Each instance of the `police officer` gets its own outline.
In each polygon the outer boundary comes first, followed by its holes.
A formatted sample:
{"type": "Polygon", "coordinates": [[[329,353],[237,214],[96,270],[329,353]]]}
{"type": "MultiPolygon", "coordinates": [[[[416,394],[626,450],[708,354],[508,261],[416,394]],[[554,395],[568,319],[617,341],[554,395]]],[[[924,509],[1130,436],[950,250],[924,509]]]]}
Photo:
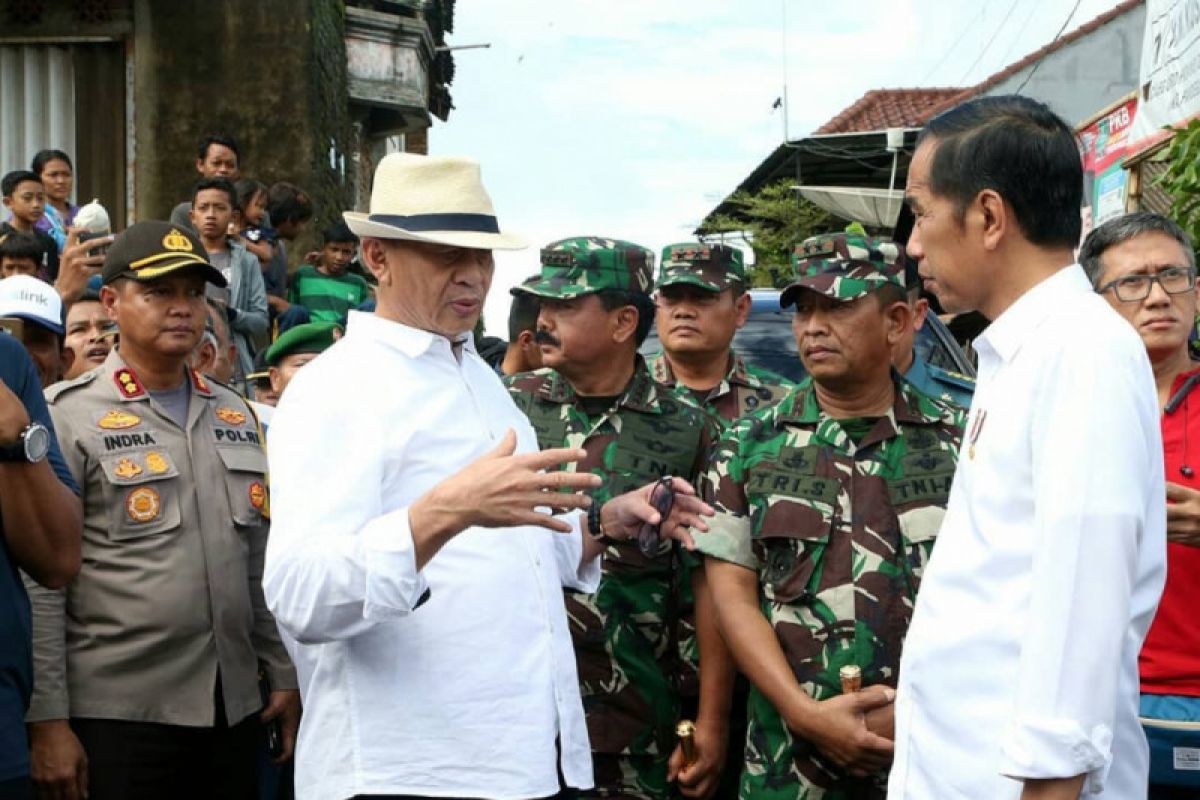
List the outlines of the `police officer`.
{"type": "Polygon", "coordinates": [[[120,342],[101,367],[53,387],[46,395],[69,468],[82,489],[84,567],[63,595],[43,592],[34,597],[36,689],[29,713],[33,762],[59,766],[43,782],[44,790],[77,797],[86,786],[89,798],[254,797],[264,720],[282,719],[282,760],[289,757],[300,712],[295,675],[263,599],[260,581],[268,520],[266,458],[253,414],[242,397],[185,366],[205,326],[205,283],[225,284],[193,233],[163,222],[141,222],[117,236],[105,259],[101,300],[120,332],[120,342]],[[259,686],[260,665],[272,689],[264,711],[259,686]]]}
{"type": "Polygon", "coordinates": [[[929,363],[928,354],[916,345],[916,335],[923,325],[929,312],[929,301],[919,296],[921,283],[914,260],[906,259],[904,270],[907,301],[912,312],[913,323],[905,329],[894,351],[893,358],[895,367],[912,385],[925,394],[954,404],[965,409],[970,407],[975,384],[972,378],[929,363]]]}
{"type": "MultiPolygon", "coordinates": [[[[637,349],[648,333],[654,310],[649,294],[653,277],[654,252],[625,241],[583,236],[553,243],[541,252],[541,280],[513,289],[540,298],[537,336],[544,368],[505,380],[517,405],[530,418],[542,448],[577,447],[588,453],[577,465],[602,477],[605,483],[593,495],[595,509],[614,496],[666,475],[695,478],[719,424],[697,406],[677,400],[670,389],[654,381],[637,349]]],[[[587,796],[653,799],[669,797],[668,761],[676,747],[674,730],[684,704],[695,708],[695,673],[681,664],[681,653],[694,650],[682,621],[690,618],[694,569],[665,543],[646,556],[635,542],[608,541],[603,557],[600,587],[594,595],[567,592],[567,602],[593,756],[596,788],[587,796]]],[[[700,754],[693,768],[679,771],[678,782],[685,796],[708,797],[715,788],[725,748],[725,719],[733,668],[714,628],[701,631],[700,646],[704,653],[696,740],[700,754]]]]}
{"type": "Polygon", "coordinates": [[[740,788],[741,798],[884,798],[890,751],[890,713],[901,645],[919,582],[947,503],[963,422],[963,411],[919,393],[892,371],[891,351],[912,321],[903,286],[900,247],[841,232],[802,242],[794,282],[780,295],[783,307],[795,305],[793,328],[801,358],[810,375],[775,406],[739,419],[718,443],[700,491],[718,511],[708,533],[696,533],[721,629],[752,685],[746,755],[740,788]],[[842,668],[867,689],[842,693],[842,668]]]}
{"type": "Polygon", "coordinates": [[[697,402],[727,422],[756,409],[775,404],[792,384],[782,377],[744,362],[730,347],[735,333],[744,325],[750,313],[751,298],[746,292],[742,251],[723,244],[678,243],[664,247],[656,290],[656,327],[664,351],[648,359],[653,378],[697,402]]]}

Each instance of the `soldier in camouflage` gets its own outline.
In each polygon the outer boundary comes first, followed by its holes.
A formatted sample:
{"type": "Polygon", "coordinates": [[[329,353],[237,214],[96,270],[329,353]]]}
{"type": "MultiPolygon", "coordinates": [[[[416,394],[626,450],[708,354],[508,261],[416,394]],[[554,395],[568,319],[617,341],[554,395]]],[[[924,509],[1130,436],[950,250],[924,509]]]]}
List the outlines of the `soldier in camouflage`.
{"type": "Polygon", "coordinates": [[[929,311],[928,300],[920,296],[921,283],[915,262],[910,258],[905,258],[904,272],[908,303],[913,313],[913,324],[908,327],[893,352],[893,364],[906,380],[922,392],[966,409],[970,407],[975,385],[973,378],[929,362],[929,356],[916,341],[916,335],[924,323],[929,311]]]}
{"type": "Polygon", "coordinates": [[[891,713],[901,649],[921,576],[943,516],[962,433],[963,411],[917,392],[891,368],[891,352],[912,316],[903,289],[901,248],[851,233],[807,239],[801,246],[794,282],[781,294],[782,306],[796,305],[793,328],[801,358],[810,375],[775,406],[741,418],[720,440],[699,490],[718,511],[707,533],[694,534],[698,550],[706,554],[706,571],[721,629],[753,686],[740,797],[755,800],[843,800],[884,797],[891,752],[891,713]],[[843,667],[858,668],[864,690],[844,692],[839,678],[843,667]]]}
{"type": "MultiPolygon", "coordinates": [[[[653,380],[638,350],[654,317],[650,296],[654,255],[650,250],[623,241],[583,236],[554,243],[542,251],[542,280],[517,287],[512,292],[534,294],[541,300],[537,334],[545,368],[506,379],[515,402],[528,416],[543,448],[582,447],[588,455],[570,468],[591,470],[605,481],[592,495],[596,508],[612,497],[668,474],[695,480],[720,429],[714,418],[653,380]]],[[[695,557],[664,544],[655,557],[644,556],[635,543],[607,541],[603,555],[601,584],[594,595],[567,592],[567,609],[577,657],[583,700],[594,757],[596,789],[584,796],[656,800],[673,796],[668,778],[669,756],[680,766],[674,726],[695,701],[694,671],[684,668],[682,654],[693,650],[689,642],[695,557]]],[[[724,719],[732,677],[732,661],[714,627],[700,633],[700,648],[715,668],[703,677],[696,737],[700,753],[696,766],[678,775],[679,790],[688,797],[710,797],[718,778],[725,747],[724,719]]]]}
{"type": "Polygon", "coordinates": [[[656,324],[663,351],[647,359],[654,379],[675,389],[677,395],[691,398],[727,422],[756,409],[777,403],[791,385],[784,378],[746,363],[730,348],[735,332],[745,324],[752,303],[746,291],[742,251],[723,244],[680,243],[664,247],[656,291],[656,324]]]}

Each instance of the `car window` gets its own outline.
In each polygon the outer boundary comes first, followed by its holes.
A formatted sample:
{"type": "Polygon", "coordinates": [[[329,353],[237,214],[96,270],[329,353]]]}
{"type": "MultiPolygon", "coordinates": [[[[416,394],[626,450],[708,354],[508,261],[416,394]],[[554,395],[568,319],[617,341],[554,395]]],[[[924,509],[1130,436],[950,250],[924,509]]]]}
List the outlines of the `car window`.
{"type": "MultiPolygon", "coordinates": [[[[799,358],[791,327],[792,311],[779,308],[778,290],[753,290],[751,313],[746,324],[735,336],[733,344],[735,349],[749,364],[767,369],[795,382],[802,380],[806,372],[799,358]]],[[[930,314],[925,324],[918,333],[915,348],[918,354],[928,362],[946,370],[974,377],[974,369],[945,326],[936,316],[930,314]]],[[[648,355],[662,350],[656,331],[653,327],[640,352],[648,355]]]]}

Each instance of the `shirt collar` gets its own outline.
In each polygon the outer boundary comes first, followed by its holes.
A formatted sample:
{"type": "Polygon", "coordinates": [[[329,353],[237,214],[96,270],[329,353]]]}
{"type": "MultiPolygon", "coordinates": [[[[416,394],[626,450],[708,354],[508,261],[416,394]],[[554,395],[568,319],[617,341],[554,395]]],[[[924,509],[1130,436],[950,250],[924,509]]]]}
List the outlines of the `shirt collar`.
{"type": "MultiPolygon", "coordinates": [[[[894,399],[887,416],[896,423],[921,424],[933,424],[946,419],[952,420],[954,414],[933,402],[921,403],[922,395],[893,369],[894,399]]],[[[813,381],[809,376],[793,390],[779,403],[780,415],[785,421],[798,424],[815,424],[826,416],[820,407],[813,381]]]]}
{"type": "MultiPolygon", "coordinates": [[[[721,389],[723,394],[728,388],[723,384],[734,385],[740,385],[756,389],[762,385],[762,381],[750,372],[747,363],[735,352],[731,351],[731,357],[728,370],[723,378],[721,389]]],[[[649,358],[647,362],[654,380],[669,387],[674,387],[677,382],[665,353],[660,351],[649,358]]]]}
{"type": "MultiPolygon", "coordinates": [[[[107,375],[117,397],[123,401],[143,400],[149,396],[149,391],[143,385],[133,369],[122,359],[118,348],[113,348],[108,355],[102,369],[102,375],[107,375]]],[[[199,373],[190,367],[185,366],[188,380],[195,394],[211,399],[214,395],[206,379],[199,373]]]]}
{"type": "Polygon", "coordinates": [[[1061,305],[1064,294],[1075,293],[1092,293],[1093,289],[1082,268],[1077,264],[1071,264],[1046,278],[1022,295],[992,323],[975,341],[975,350],[990,350],[1005,362],[1011,361],[1026,342],[1035,337],[1042,323],[1061,305]]]}
{"type": "MultiPolygon", "coordinates": [[[[374,313],[351,310],[348,315],[347,336],[363,336],[391,347],[412,358],[420,357],[430,350],[434,350],[453,358],[450,340],[441,335],[382,318],[374,313]]],[[[468,331],[461,340],[463,351],[476,354],[473,338],[468,331]]]]}
{"type": "MultiPolygon", "coordinates": [[[[648,413],[660,413],[659,393],[646,361],[641,355],[637,353],[634,372],[616,405],[648,413]]],[[[572,386],[557,370],[547,369],[545,379],[538,388],[537,394],[552,402],[567,404],[574,403],[578,398],[572,386]]]]}

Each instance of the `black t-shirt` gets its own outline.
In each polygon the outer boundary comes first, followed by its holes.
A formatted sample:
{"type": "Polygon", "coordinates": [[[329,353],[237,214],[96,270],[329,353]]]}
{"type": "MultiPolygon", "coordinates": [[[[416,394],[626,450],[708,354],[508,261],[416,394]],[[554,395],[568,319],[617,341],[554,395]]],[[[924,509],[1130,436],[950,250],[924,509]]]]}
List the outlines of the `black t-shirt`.
{"type": "MultiPolygon", "coordinates": [[[[3,529],[3,519],[0,515],[0,782],[20,778],[29,774],[28,746],[24,720],[32,690],[31,617],[30,603],[17,567],[11,559],[3,529]]],[[[53,428],[33,361],[19,341],[7,333],[0,332],[0,379],[23,402],[31,420],[53,428]]],[[[78,494],[78,489],[62,457],[56,435],[52,436],[49,460],[60,480],[78,494]]]]}

